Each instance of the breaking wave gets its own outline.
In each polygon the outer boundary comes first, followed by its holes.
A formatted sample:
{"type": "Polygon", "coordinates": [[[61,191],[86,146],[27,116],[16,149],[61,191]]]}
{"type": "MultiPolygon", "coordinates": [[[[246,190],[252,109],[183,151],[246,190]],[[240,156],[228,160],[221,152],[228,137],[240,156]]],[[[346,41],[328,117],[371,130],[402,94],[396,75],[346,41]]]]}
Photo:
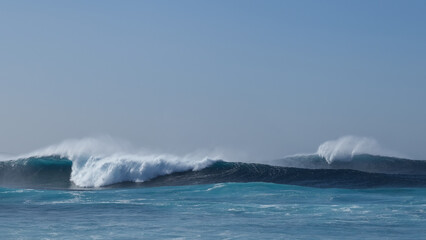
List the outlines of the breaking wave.
{"type": "Polygon", "coordinates": [[[16,187],[76,189],[115,187],[131,187],[185,185],[231,182],[267,182],[318,187],[362,188],[369,187],[426,187],[426,161],[414,160],[389,156],[385,156],[385,152],[374,140],[366,138],[345,137],[340,139],[326,142],[319,146],[317,153],[304,155],[295,155],[271,162],[267,164],[255,163],[228,162],[222,161],[220,155],[192,154],[181,156],[169,154],[156,154],[145,151],[134,151],[125,143],[115,141],[111,139],[104,140],[94,139],[70,140],[25,155],[17,156],[6,161],[0,161],[0,186],[16,187]]]}
{"type": "Polygon", "coordinates": [[[316,153],[310,154],[299,154],[268,162],[273,165],[289,167],[313,169],[348,169],[374,173],[399,174],[426,174],[426,161],[420,160],[412,160],[407,158],[401,157],[401,154],[386,149],[379,145],[375,139],[362,137],[346,136],[335,140],[327,141],[320,145],[316,153]]]}
{"type": "MultiPolygon", "coordinates": [[[[8,175],[9,178],[2,177],[3,182],[7,181],[10,182],[10,175],[6,171],[33,172],[25,168],[30,167],[37,170],[34,174],[40,177],[39,171],[65,165],[70,167],[69,171],[65,171],[68,175],[69,181],[79,187],[98,187],[126,181],[137,182],[141,182],[149,180],[160,175],[169,174],[175,172],[191,170],[195,171],[203,168],[209,165],[213,162],[209,157],[198,154],[191,154],[183,156],[178,156],[170,154],[160,154],[150,153],[146,151],[132,151],[130,147],[125,143],[107,138],[102,139],[89,138],[80,140],[67,140],[57,145],[53,145],[43,149],[24,155],[16,157],[18,160],[2,162],[2,167],[0,175],[8,175]]],[[[50,175],[55,171],[49,171],[50,175]]],[[[19,182],[15,177],[12,178],[19,182]]]]}
{"type": "Polygon", "coordinates": [[[398,157],[399,155],[394,152],[387,150],[380,146],[376,140],[372,138],[351,136],[347,136],[334,140],[326,141],[318,147],[316,154],[321,157],[325,159],[329,164],[336,160],[343,161],[350,161],[355,156],[364,154],[382,156],[393,156],[398,157]]]}

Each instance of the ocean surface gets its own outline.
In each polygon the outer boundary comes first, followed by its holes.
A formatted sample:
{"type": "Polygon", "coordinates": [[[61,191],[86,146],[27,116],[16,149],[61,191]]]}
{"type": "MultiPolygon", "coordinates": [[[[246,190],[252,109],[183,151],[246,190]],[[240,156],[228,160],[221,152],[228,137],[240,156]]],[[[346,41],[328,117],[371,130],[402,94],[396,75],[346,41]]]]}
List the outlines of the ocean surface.
{"type": "Polygon", "coordinates": [[[66,142],[24,155],[0,157],[0,239],[425,239],[426,233],[426,161],[377,154],[373,151],[361,151],[365,141],[356,141],[353,147],[344,139],[337,143],[328,142],[320,146],[316,153],[295,155],[272,161],[259,163],[235,162],[191,155],[181,157],[165,154],[131,153],[104,146],[90,140],[66,142]]]}

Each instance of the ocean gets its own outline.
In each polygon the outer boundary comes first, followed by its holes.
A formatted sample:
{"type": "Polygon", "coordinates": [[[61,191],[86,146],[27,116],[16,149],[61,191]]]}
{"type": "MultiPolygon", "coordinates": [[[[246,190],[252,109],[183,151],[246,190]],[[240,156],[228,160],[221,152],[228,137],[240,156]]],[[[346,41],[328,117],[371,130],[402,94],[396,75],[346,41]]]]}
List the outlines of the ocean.
{"type": "Polygon", "coordinates": [[[193,155],[181,157],[165,154],[124,153],[110,148],[95,151],[92,143],[78,141],[71,144],[69,142],[24,155],[2,157],[0,164],[0,239],[361,239],[424,239],[426,232],[426,162],[417,160],[352,151],[350,157],[343,151],[329,155],[319,151],[313,154],[295,155],[273,161],[260,163],[235,162],[199,157],[193,155]]]}

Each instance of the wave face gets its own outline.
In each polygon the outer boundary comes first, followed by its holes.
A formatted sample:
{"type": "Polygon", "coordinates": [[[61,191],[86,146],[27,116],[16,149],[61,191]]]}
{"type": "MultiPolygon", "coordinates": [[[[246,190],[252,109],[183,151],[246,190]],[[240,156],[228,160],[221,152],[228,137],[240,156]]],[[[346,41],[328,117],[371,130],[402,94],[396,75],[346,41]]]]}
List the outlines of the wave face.
{"type": "Polygon", "coordinates": [[[34,187],[57,188],[68,188],[72,186],[70,180],[72,163],[70,160],[59,157],[52,156],[40,158],[33,157],[22,159],[7,161],[0,161],[0,183],[2,186],[15,187],[34,187]]]}

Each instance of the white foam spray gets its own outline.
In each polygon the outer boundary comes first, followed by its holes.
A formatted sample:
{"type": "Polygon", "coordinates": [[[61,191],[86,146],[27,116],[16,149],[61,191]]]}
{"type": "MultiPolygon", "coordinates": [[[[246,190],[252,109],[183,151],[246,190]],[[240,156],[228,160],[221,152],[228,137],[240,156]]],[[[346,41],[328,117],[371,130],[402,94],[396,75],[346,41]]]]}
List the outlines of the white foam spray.
{"type": "Polygon", "coordinates": [[[345,136],[338,139],[334,140],[327,141],[320,145],[316,153],[320,156],[326,159],[327,162],[330,163],[336,160],[345,161],[350,161],[354,155],[365,154],[387,156],[393,156],[400,155],[385,149],[379,145],[375,139],[366,137],[345,136]]]}
{"type": "MultiPolygon", "coordinates": [[[[192,170],[200,170],[212,164],[215,160],[219,159],[226,160],[222,151],[217,149],[214,151],[200,151],[182,156],[173,154],[157,153],[145,150],[135,150],[128,142],[107,137],[100,137],[96,138],[89,138],[69,140],[23,155],[12,157],[7,155],[7,160],[28,158],[32,157],[59,156],[69,159],[73,162],[70,180],[78,186],[83,187],[98,187],[126,181],[137,182],[143,182],[159,176],[177,172],[192,170]]],[[[380,146],[377,141],[372,138],[351,136],[345,136],[338,139],[325,142],[319,146],[316,154],[296,155],[285,158],[286,162],[285,166],[289,165],[295,167],[308,167],[305,162],[299,160],[302,158],[317,155],[326,159],[329,164],[335,161],[348,161],[352,160],[353,156],[359,154],[365,154],[387,156],[396,156],[400,155],[385,149],[380,146]]],[[[235,161],[235,158],[230,158],[235,161]]]]}
{"type": "Polygon", "coordinates": [[[59,144],[50,146],[18,157],[18,158],[39,157],[57,155],[69,159],[73,162],[71,176],[71,181],[81,187],[98,187],[116,183],[128,181],[135,182],[143,182],[158,176],[182,171],[193,170],[198,170],[207,167],[215,161],[211,159],[222,159],[221,154],[215,153],[206,154],[200,151],[182,156],[170,154],[161,154],[149,152],[145,150],[133,150],[129,143],[122,141],[113,140],[112,138],[105,137],[103,138],[87,138],[76,140],[66,140],[59,144]]]}

